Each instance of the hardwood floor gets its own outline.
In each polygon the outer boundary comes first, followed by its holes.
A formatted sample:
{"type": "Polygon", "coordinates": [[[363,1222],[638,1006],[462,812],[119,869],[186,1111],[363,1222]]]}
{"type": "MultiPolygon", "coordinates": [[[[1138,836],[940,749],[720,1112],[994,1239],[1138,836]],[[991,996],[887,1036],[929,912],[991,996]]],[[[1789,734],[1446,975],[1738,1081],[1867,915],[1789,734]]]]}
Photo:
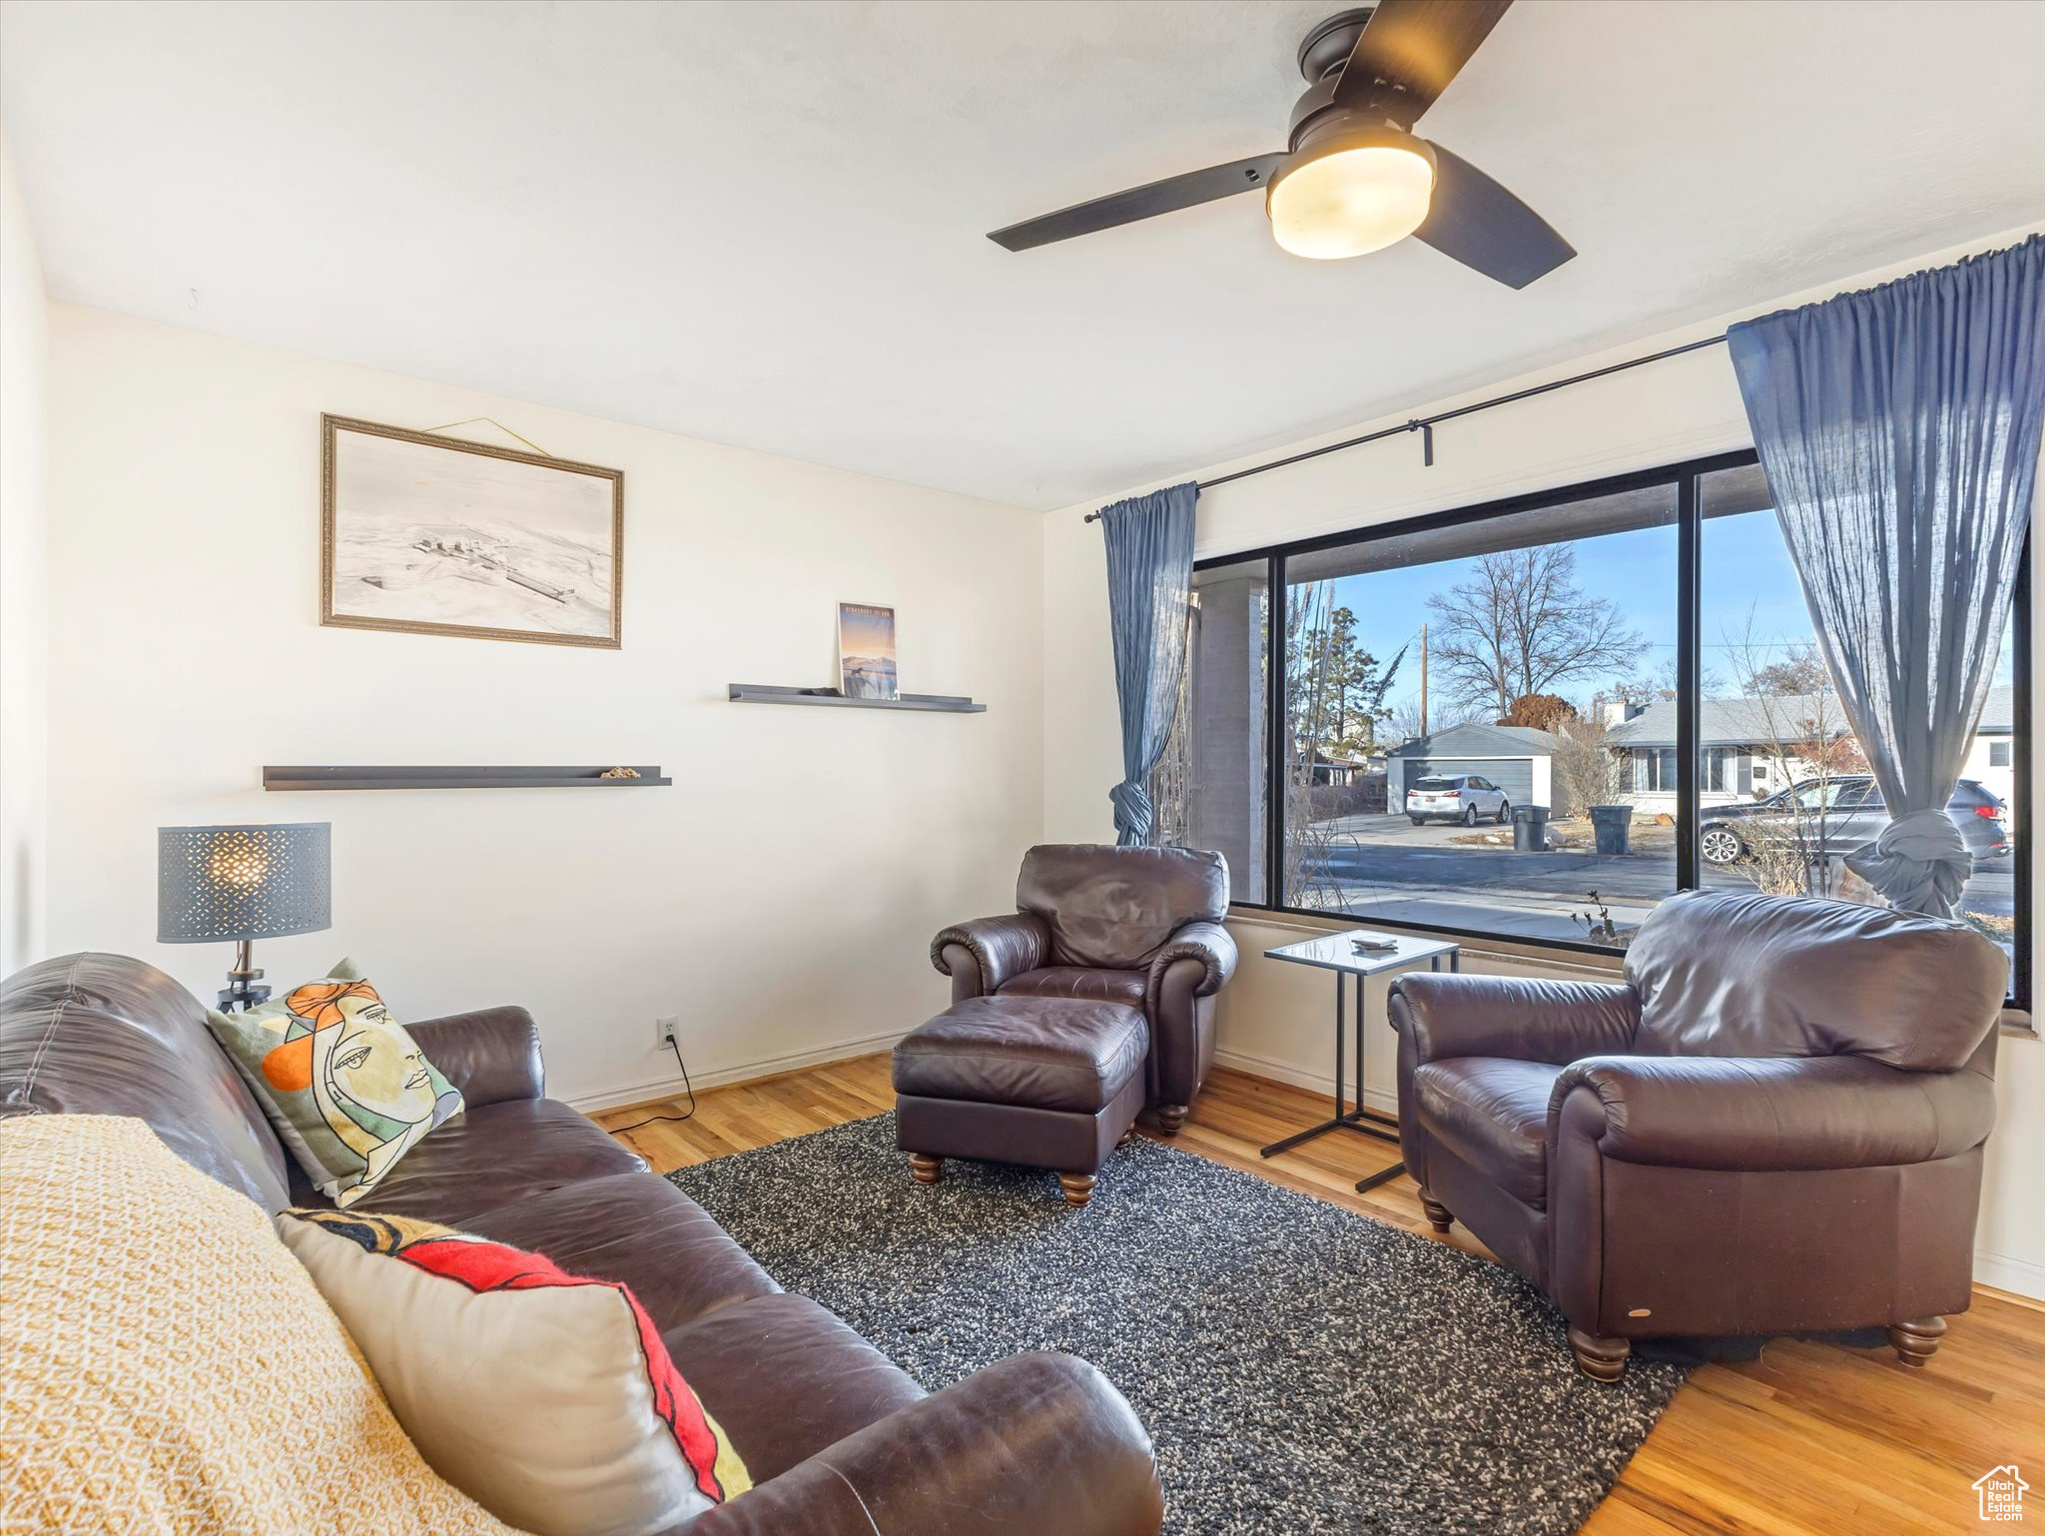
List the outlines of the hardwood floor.
{"type": "MultiPolygon", "coordinates": [[[[1584,1530],[1590,1536],[1738,1533],[1742,1536],[1866,1536],[1980,1529],[1971,1483],[1998,1464],[2038,1460],[2045,1443],[2045,1307],[1978,1287],[1973,1310],[1956,1318],[1928,1369],[1906,1369],[1890,1353],[1778,1341],[1753,1363],[1708,1366],[1694,1373],[1584,1530]]],[[[1327,1115],[1327,1100],[1285,1085],[1221,1069],[1201,1096],[1174,1145],[1426,1236],[1413,1182],[1403,1177],[1359,1197],[1353,1181],[1396,1160],[1396,1148],[1350,1133],[1332,1133],[1267,1163],[1256,1148],[1327,1115]]],[[[702,1093],[695,1116],[684,1123],[654,1123],[620,1136],[663,1171],[891,1109],[887,1056],[875,1055],[702,1093]]],[[[597,1116],[610,1129],[680,1106],[665,1101],[597,1116]]],[[[1482,1255],[1486,1251],[1457,1226],[1448,1241],[1482,1255]]]]}

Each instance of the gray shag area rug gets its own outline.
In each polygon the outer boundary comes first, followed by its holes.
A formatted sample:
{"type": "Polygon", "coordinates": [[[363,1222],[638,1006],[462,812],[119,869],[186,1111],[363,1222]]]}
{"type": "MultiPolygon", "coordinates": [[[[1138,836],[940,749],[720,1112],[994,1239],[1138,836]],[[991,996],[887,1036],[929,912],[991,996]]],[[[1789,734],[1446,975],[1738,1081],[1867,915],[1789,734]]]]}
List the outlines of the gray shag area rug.
{"type": "Polygon", "coordinates": [[[1155,1442],[1173,1536],[1292,1536],[1296,1533],[1556,1536],[1576,1529],[1611,1486],[1687,1373],[1681,1365],[1635,1360],[1618,1386],[1600,1386],[1575,1370],[1561,1318],[1533,1288],[1498,1265],[1144,1138],[1113,1156],[1085,1210],[1067,1208],[1051,1173],[949,1159],[936,1187],[914,1184],[885,1114],[669,1174],[782,1284],[827,1306],[932,1391],[1017,1352],[1058,1349],[1088,1359],[1124,1392],[1155,1442]]]}

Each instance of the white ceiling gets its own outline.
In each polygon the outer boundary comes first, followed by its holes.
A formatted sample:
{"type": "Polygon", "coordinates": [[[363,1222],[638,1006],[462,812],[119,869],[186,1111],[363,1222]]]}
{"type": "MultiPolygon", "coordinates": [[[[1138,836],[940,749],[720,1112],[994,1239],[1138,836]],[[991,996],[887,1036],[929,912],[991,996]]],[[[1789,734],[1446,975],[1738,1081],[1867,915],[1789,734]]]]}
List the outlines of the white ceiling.
{"type": "Polygon", "coordinates": [[[1299,35],[1342,0],[861,4],[82,3],[10,0],[0,9],[0,96],[56,297],[1040,509],[1069,504],[2045,216],[2045,4],[1630,3],[1520,0],[1422,127],[1517,191],[1574,242],[1580,258],[1517,295],[1412,242],[1350,263],[1301,262],[1274,248],[1255,194],[1020,256],[988,243],[983,231],[1120,187],[1282,146],[1299,35]]]}

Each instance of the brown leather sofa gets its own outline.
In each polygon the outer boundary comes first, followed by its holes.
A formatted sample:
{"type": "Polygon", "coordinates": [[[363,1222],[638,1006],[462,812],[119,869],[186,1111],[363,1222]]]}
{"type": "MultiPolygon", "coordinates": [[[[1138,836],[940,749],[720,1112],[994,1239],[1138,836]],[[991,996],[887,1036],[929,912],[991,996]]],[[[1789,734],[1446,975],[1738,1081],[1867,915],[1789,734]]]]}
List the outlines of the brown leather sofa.
{"type": "Polygon", "coordinates": [[[1176,1135],[1210,1070],[1214,1047],[1214,996],[1232,975],[1238,958],[1235,943],[1222,925],[1230,898],[1226,865],[1219,853],[1188,849],[1083,845],[1039,845],[1026,853],[1018,879],[1017,914],[968,921],[942,930],[932,942],[932,964],[951,978],[953,1003],[981,996],[1097,999],[1142,1008],[1151,1030],[1144,1093],[1161,1133],[1176,1135]]]}
{"type": "Polygon", "coordinates": [[[1983,1146],[1994,1121],[1993,1065],[2008,959],[1994,943],[1962,926],[1840,902],[1695,892],[1666,900],[1636,933],[1620,984],[1540,981],[1466,975],[1410,975],[1392,987],[1390,1017],[1398,1032],[1401,1149],[1437,1233],[1459,1218],[1505,1262],[1544,1289],[1567,1318],[1578,1365],[1597,1379],[1618,1379],[1635,1338],[1745,1336],[1883,1326],[1903,1362],[1921,1366],[1935,1350],[1947,1315],[1968,1308],[1983,1146]]]}
{"type": "MultiPolygon", "coordinates": [[[[538,1032],[523,1008],[496,1008],[410,1026],[417,1043],[466,1097],[466,1111],[424,1139],[378,1187],[373,1208],[431,1219],[544,1253],[568,1270],[629,1283],[658,1325],[675,1359],[748,1465],[755,1488],[682,1527],[692,1536],[927,1536],[968,1531],[1009,1536],[1156,1536],[1163,1513],[1149,1441],[1124,1399],[1088,1364],[1049,1352],[1013,1357],[931,1395],[816,1302],[784,1292],[705,1212],[583,1116],[546,1096],[538,1032]]],[[[232,1065],[211,1039],[200,1003],[162,971],[127,957],[80,953],[27,968],[0,986],[0,1114],[94,1113],[139,1116],[184,1159],[268,1208],[325,1203],[307,1187],[232,1065]]]]}

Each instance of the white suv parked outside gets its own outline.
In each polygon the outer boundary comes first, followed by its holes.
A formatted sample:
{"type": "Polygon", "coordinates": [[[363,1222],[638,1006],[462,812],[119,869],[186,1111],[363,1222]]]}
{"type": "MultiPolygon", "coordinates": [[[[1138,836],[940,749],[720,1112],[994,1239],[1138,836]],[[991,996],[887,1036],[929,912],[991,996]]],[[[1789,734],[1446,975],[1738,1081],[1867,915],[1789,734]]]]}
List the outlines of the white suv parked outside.
{"type": "Polygon", "coordinates": [[[1455,820],[1473,826],[1485,816],[1502,824],[1511,820],[1511,806],[1504,792],[1488,780],[1474,775],[1428,776],[1415,781],[1406,789],[1404,810],[1416,827],[1431,819],[1455,820]]]}

